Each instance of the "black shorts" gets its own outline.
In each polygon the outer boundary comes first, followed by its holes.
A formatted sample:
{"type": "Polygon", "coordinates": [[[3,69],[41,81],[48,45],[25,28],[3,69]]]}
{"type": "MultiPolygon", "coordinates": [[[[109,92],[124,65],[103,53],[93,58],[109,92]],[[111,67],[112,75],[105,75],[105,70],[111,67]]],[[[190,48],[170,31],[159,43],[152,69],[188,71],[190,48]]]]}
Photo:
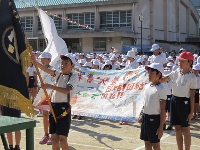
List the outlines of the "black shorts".
{"type": "Polygon", "coordinates": [[[34,76],[29,76],[29,81],[28,88],[34,88],[34,83],[35,81],[34,76]]]}
{"type": "Polygon", "coordinates": [[[16,109],[11,108],[3,106],[2,107],[2,115],[5,116],[15,117],[20,118],[21,116],[21,111],[16,109]]]}
{"type": "Polygon", "coordinates": [[[171,97],[171,95],[167,95],[166,106],[165,110],[167,111],[165,112],[170,112],[170,103],[172,95],[171,97]]]}
{"type": "MultiPolygon", "coordinates": [[[[69,113],[64,117],[59,119],[57,119],[57,123],[55,123],[53,115],[50,112],[49,119],[49,134],[53,134],[62,135],[68,137],[68,135],[71,123],[71,112],[69,113]]],[[[69,104],[67,103],[52,103],[53,111],[54,109],[55,116],[60,116],[64,111],[65,110],[69,107],[69,104]]]]}
{"type": "Polygon", "coordinates": [[[183,127],[187,127],[189,126],[188,121],[186,121],[190,112],[190,98],[180,97],[178,97],[172,96],[171,101],[170,108],[171,106],[170,121],[172,125],[181,125],[183,127]]]}
{"type": "Polygon", "coordinates": [[[195,103],[198,103],[199,105],[199,89],[196,89],[195,94],[195,103]]]}
{"type": "Polygon", "coordinates": [[[157,129],[159,128],[160,124],[160,115],[151,115],[143,114],[142,119],[141,131],[140,138],[141,140],[148,141],[151,143],[159,143],[160,141],[160,139],[158,139],[158,135],[156,135],[157,129]]]}

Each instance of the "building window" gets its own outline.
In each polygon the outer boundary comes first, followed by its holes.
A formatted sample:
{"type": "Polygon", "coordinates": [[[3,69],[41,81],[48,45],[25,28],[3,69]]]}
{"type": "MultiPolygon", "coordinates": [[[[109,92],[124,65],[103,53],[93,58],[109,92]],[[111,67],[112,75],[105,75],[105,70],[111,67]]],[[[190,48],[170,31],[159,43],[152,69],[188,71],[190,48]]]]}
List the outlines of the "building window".
{"type": "Polygon", "coordinates": [[[99,38],[94,38],[94,50],[102,51],[106,51],[106,38],[102,37],[104,38],[100,37],[101,38],[97,37],[99,38]]]}
{"type": "Polygon", "coordinates": [[[42,26],[39,16],[38,18],[38,31],[41,31],[42,30],[42,26]]]}
{"type": "Polygon", "coordinates": [[[46,48],[46,44],[45,40],[39,40],[38,43],[39,41],[38,48],[39,51],[44,51],[46,48]]]}
{"type": "MultiPolygon", "coordinates": [[[[81,14],[68,14],[68,18],[70,18],[70,20],[75,21],[81,25],[83,25],[87,26],[91,28],[94,28],[94,13],[85,13],[81,14]]],[[[68,29],[87,29],[85,28],[84,28],[75,24],[68,22],[68,29]]]]}
{"type": "MultiPolygon", "coordinates": [[[[57,17],[51,16],[51,17],[54,21],[55,26],[58,31],[62,30],[62,19],[61,19],[57,17]]],[[[39,16],[38,18],[38,30],[41,31],[42,30],[42,26],[39,16]]],[[[59,17],[62,17],[62,15],[59,15],[59,17]]]]}
{"type": "Polygon", "coordinates": [[[101,12],[100,15],[100,28],[112,28],[127,27],[131,27],[131,17],[132,15],[131,11],[116,11],[112,12],[101,12]]]}
{"type": "Polygon", "coordinates": [[[21,20],[21,22],[23,26],[25,31],[32,31],[33,29],[33,17],[22,17],[21,20]]]}

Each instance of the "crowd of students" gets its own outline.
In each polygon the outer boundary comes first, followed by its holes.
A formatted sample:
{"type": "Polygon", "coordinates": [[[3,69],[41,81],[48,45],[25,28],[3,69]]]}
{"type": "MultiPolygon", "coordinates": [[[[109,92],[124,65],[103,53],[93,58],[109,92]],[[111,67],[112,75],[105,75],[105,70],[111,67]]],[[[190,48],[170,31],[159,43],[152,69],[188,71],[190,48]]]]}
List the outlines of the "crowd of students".
{"type": "MultiPolygon", "coordinates": [[[[76,71],[73,71],[76,66],[92,69],[109,70],[119,70],[143,68],[148,72],[149,82],[144,89],[144,107],[142,116],[138,120],[141,124],[141,133],[140,138],[144,140],[146,149],[160,149],[160,139],[166,127],[166,122],[170,122],[167,128],[168,130],[172,130],[174,125],[178,149],[183,149],[183,135],[184,137],[185,149],[189,150],[191,145],[190,128],[190,123],[191,119],[197,119],[200,115],[199,98],[200,78],[199,74],[200,68],[200,57],[196,54],[192,54],[181,47],[179,54],[170,53],[172,54],[164,53],[162,48],[157,44],[153,44],[151,49],[152,55],[138,54],[136,48],[133,48],[125,54],[119,54],[117,49],[111,46],[111,52],[102,54],[90,53],[86,54],[82,53],[77,53],[64,55],[60,55],[61,61],[61,65],[58,70],[53,69],[53,67],[49,65],[52,57],[50,53],[46,52],[41,53],[37,52],[32,57],[32,59],[40,59],[37,63],[38,67],[43,71],[42,75],[43,79],[49,75],[55,77],[55,83],[53,84],[46,83],[39,86],[48,89],[53,89],[51,96],[51,102],[58,120],[57,124],[55,124],[52,115],[45,110],[41,110],[43,116],[44,132],[44,136],[39,143],[44,144],[52,145],[53,149],[57,149],[59,148],[58,144],[60,143],[63,150],[68,149],[67,138],[71,122],[70,103],[71,92],[75,89],[78,76],[76,71]]],[[[39,84],[32,63],[27,70],[27,74],[29,81],[28,87],[30,92],[30,97],[34,100],[37,94],[35,92],[36,84],[39,84]]],[[[73,118],[84,119],[84,116],[73,116],[73,118]]],[[[128,122],[120,121],[121,126],[129,123],[128,122]]],[[[47,104],[46,97],[43,97],[44,101],[43,104],[47,104]]]]}

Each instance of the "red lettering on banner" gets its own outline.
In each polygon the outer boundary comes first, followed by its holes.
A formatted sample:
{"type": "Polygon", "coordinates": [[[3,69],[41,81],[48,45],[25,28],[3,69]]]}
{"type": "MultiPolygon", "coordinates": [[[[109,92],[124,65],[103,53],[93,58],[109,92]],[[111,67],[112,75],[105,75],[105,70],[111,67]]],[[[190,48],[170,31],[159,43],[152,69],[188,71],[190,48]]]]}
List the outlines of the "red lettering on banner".
{"type": "Polygon", "coordinates": [[[109,99],[114,99],[115,98],[115,94],[112,94],[111,92],[109,99]]]}
{"type": "Polygon", "coordinates": [[[111,91],[113,86],[108,86],[106,90],[106,92],[110,92],[111,91]]]}
{"type": "Polygon", "coordinates": [[[124,92],[118,92],[117,97],[117,98],[121,98],[124,94],[124,92]]]}
{"type": "Polygon", "coordinates": [[[108,94],[102,94],[101,100],[102,99],[107,99],[108,94]]]}
{"type": "Polygon", "coordinates": [[[80,81],[82,78],[82,74],[80,72],[78,75],[78,80],[80,81]]]}
{"type": "Polygon", "coordinates": [[[141,83],[140,86],[139,90],[142,90],[146,84],[147,83],[141,83]]]}
{"type": "Polygon", "coordinates": [[[126,88],[126,90],[132,90],[134,86],[134,83],[130,83],[132,84],[128,84],[126,88]]]}
{"type": "Polygon", "coordinates": [[[123,86],[124,85],[117,85],[119,86],[114,86],[114,90],[121,91],[123,86]]]}
{"type": "Polygon", "coordinates": [[[111,81],[111,85],[115,85],[116,83],[116,82],[120,79],[116,77],[111,81]]]}
{"type": "Polygon", "coordinates": [[[123,84],[123,91],[124,91],[127,85],[128,84],[123,84]]]}
{"type": "Polygon", "coordinates": [[[91,83],[93,79],[93,76],[89,75],[88,74],[88,78],[86,82],[87,83],[91,83]]]}
{"type": "Polygon", "coordinates": [[[139,83],[136,83],[134,89],[139,89],[140,87],[139,88],[139,83]]]}

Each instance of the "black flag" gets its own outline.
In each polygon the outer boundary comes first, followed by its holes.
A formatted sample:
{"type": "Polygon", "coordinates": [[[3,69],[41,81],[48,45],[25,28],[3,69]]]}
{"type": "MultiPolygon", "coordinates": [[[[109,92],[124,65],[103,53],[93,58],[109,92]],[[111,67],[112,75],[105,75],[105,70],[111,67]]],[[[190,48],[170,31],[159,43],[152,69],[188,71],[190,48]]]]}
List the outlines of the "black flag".
{"type": "Polygon", "coordinates": [[[0,71],[1,69],[0,78],[0,104],[4,106],[21,110],[27,115],[30,116],[34,116],[34,110],[31,101],[28,99],[29,95],[25,76],[23,73],[26,67],[28,67],[24,65],[27,64],[30,59],[29,52],[26,47],[25,37],[23,28],[21,24],[19,15],[15,5],[14,0],[0,0],[0,71]]]}

